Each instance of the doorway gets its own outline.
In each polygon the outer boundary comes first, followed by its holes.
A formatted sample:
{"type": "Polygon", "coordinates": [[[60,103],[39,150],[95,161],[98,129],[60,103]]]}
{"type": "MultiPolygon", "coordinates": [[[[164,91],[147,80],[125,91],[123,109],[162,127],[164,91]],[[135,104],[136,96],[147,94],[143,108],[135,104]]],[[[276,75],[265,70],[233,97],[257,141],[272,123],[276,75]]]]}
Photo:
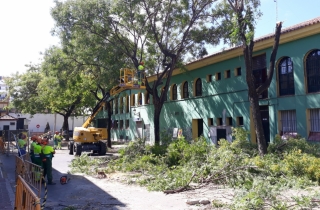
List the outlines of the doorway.
{"type": "Polygon", "coordinates": [[[195,139],[201,136],[202,134],[203,136],[203,119],[192,119],[192,135],[193,139],[195,139]]]}

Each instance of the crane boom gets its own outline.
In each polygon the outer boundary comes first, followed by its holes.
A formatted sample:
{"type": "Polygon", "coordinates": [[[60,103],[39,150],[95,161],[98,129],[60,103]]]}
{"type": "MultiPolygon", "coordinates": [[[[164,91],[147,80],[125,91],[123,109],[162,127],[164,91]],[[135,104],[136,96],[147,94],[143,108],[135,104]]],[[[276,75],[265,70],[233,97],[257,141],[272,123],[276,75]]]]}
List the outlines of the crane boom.
{"type": "Polygon", "coordinates": [[[110,94],[111,93],[107,92],[104,97],[100,100],[94,108],[91,115],[88,118],[83,124],[82,126],[83,128],[87,128],[90,124],[99,111],[101,110],[110,96],[110,94]]]}

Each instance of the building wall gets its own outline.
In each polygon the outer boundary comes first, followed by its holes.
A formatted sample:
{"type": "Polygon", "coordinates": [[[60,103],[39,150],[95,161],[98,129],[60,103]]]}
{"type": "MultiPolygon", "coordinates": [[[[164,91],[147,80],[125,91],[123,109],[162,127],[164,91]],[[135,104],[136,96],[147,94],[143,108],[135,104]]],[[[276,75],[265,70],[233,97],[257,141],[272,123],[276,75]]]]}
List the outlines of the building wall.
{"type": "MultiPolygon", "coordinates": [[[[63,118],[61,115],[55,114],[36,114],[32,116],[28,114],[19,114],[19,116],[15,113],[9,113],[10,116],[17,118],[26,118],[29,123],[28,127],[30,132],[44,132],[47,122],[49,123],[50,129],[52,131],[59,130],[62,128],[63,122],[63,118]],[[35,126],[40,125],[39,129],[35,126]]],[[[70,130],[73,130],[73,127],[80,127],[87,118],[88,117],[72,117],[74,116],[70,117],[68,121],[70,130]]]]}
{"type": "MultiPolygon", "coordinates": [[[[203,119],[203,134],[207,139],[210,125],[208,119],[213,118],[213,125],[217,125],[217,119],[223,117],[223,111],[226,110],[226,117],[232,117],[232,126],[236,127],[240,116],[244,119],[242,127],[252,133],[249,137],[254,143],[255,137],[252,121],[250,121],[250,105],[248,99],[248,92],[246,82],[246,77],[244,59],[241,52],[234,56],[234,57],[207,65],[203,65],[195,70],[189,70],[173,75],[171,79],[171,86],[177,83],[178,99],[173,101],[169,99],[171,98],[170,88],[167,96],[168,100],[164,104],[160,118],[161,129],[172,135],[172,128],[182,128],[184,137],[192,138],[197,129],[194,122],[200,122],[199,119],[203,119]],[[194,86],[195,82],[199,77],[202,82],[202,96],[194,97],[194,86]],[[181,98],[182,85],[186,80],[189,84],[189,98],[185,99],[181,98]],[[240,76],[235,75],[234,70],[240,67],[242,71],[240,76]],[[215,75],[220,72],[221,76],[221,80],[216,81],[215,75]],[[226,70],[230,70],[230,78],[225,78],[225,74],[226,70]],[[211,75],[212,81],[208,81],[209,75],[211,75]]],[[[305,70],[305,58],[311,50],[320,49],[320,33],[314,35],[305,37],[292,41],[280,44],[276,59],[276,66],[272,81],[268,90],[268,98],[260,100],[260,105],[268,106],[269,118],[270,139],[272,141],[275,135],[281,132],[279,113],[284,110],[296,110],[297,128],[297,133],[306,138],[307,138],[310,130],[308,123],[309,119],[308,114],[308,110],[312,108],[320,108],[320,93],[307,93],[306,87],[305,70]],[[278,89],[279,76],[278,73],[278,62],[286,56],[292,59],[293,64],[295,95],[279,96],[278,89]]],[[[151,95],[150,104],[145,104],[144,96],[145,90],[129,90],[120,94],[129,95],[131,100],[132,94],[136,94],[135,96],[137,102],[138,93],[141,91],[143,104],[140,106],[130,106],[130,113],[120,114],[113,114],[112,120],[130,120],[130,129],[124,129],[116,128],[112,130],[111,135],[114,140],[119,139],[119,136],[123,133],[133,139],[137,137],[136,128],[137,124],[134,120],[133,109],[140,113],[140,117],[144,125],[150,125],[151,142],[154,140],[153,133],[153,108],[151,95]]],[[[254,51],[254,55],[266,54],[267,68],[269,68],[269,61],[272,48],[268,47],[254,51]]],[[[196,62],[206,62],[205,59],[196,62]]]]}

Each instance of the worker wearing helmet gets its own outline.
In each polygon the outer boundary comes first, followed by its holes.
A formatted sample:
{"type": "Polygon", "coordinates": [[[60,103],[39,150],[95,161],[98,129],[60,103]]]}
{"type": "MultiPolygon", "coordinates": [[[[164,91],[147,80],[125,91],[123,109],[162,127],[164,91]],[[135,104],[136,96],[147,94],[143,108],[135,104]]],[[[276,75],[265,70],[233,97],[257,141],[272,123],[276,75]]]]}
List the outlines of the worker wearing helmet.
{"type": "Polygon", "coordinates": [[[60,137],[59,136],[59,132],[57,131],[56,130],[53,138],[54,142],[54,147],[52,148],[56,149],[58,146],[58,141],[60,137]]]}
{"type": "Polygon", "coordinates": [[[26,154],[26,135],[22,134],[24,133],[19,133],[18,138],[18,155],[21,156],[26,154]]]}
{"type": "Polygon", "coordinates": [[[31,138],[32,142],[30,146],[30,157],[33,164],[34,162],[34,145],[38,144],[37,143],[37,136],[33,135],[31,138]]]}
{"type": "Polygon", "coordinates": [[[42,139],[38,137],[37,138],[34,145],[33,146],[33,163],[39,166],[42,166],[42,160],[41,156],[42,148],[41,143],[42,139]]]}
{"type": "Polygon", "coordinates": [[[52,161],[53,155],[55,152],[53,148],[49,145],[48,144],[48,139],[44,138],[42,142],[43,146],[42,149],[42,162],[44,171],[43,175],[44,179],[47,175],[48,185],[55,185],[54,181],[53,183],[52,180],[52,161]]]}
{"type": "Polygon", "coordinates": [[[58,144],[57,149],[61,150],[61,144],[63,137],[61,133],[59,133],[57,137],[58,144]]]}

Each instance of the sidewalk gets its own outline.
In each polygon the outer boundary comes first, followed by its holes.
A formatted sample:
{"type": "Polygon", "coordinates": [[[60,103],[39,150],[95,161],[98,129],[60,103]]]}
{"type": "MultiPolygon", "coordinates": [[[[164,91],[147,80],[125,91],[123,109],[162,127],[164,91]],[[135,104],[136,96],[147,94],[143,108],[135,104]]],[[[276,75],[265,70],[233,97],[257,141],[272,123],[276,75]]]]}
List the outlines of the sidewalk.
{"type": "Polygon", "coordinates": [[[14,156],[12,155],[6,156],[6,154],[0,154],[0,209],[3,210],[9,209],[12,210],[14,207],[15,196],[13,190],[13,189],[9,181],[15,178],[10,176],[14,175],[14,166],[14,165],[11,164],[14,163],[14,156]],[[7,161],[8,163],[12,165],[13,167],[9,167],[10,170],[11,171],[5,171],[4,168],[9,168],[5,167],[3,161],[7,161]]]}

